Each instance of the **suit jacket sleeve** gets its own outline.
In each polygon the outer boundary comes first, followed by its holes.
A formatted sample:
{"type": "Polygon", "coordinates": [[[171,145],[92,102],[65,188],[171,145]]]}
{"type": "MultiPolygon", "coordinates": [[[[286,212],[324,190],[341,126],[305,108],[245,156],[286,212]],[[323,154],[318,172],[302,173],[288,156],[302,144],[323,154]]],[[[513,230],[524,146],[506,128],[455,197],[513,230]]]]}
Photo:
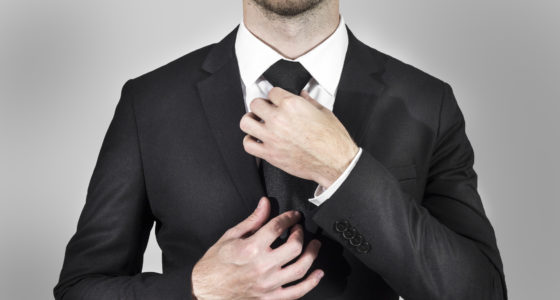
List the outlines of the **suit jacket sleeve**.
{"type": "Polygon", "coordinates": [[[85,204],[78,223],[77,230],[67,246],[64,263],[58,283],[54,289],[55,299],[188,299],[190,294],[189,279],[190,269],[165,273],[141,272],[144,253],[154,219],[151,213],[147,198],[133,105],[133,98],[129,81],[124,86],[112,120],[102,144],[99,156],[89,184],[85,204]]]}
{"type": "Polygon", "coordinates": [[[418,199],[401,189],[398,181],[389,170],[365,149],[352,172],[331,198],[320,206],[313,215],[313,219],[329,236],[338,241],[351,251],[368,267],[382,276],[391,287],[405,299],[507,299],[503,268],[493,229],[485,214],[477,189],[477,175],[473,169],[474,157],[473,150],[465,132],[465,122],[450,86],[444,83],[441,104],[441,111],[436,141],[433,148],[423,199],[418,199]]]}

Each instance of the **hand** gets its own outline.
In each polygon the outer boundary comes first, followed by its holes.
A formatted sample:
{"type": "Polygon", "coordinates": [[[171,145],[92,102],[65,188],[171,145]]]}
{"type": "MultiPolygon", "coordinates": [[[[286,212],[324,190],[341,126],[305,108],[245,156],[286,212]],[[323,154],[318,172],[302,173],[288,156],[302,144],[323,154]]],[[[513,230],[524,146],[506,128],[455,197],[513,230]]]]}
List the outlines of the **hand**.
{"type": "Polygon", "coordinates": [[[282,285],[301,279],[306,273],[317,256],[321,242],[313,239],[306,247],[302,255],[294,262],[282,268],[301,253],[303,246],[303,231],[301,225],[297,224],[301,216],[295,211],[288,211],[274,218],[262,226],[268,218],[270,211],[270,201],[264,196],[255,211],[245,220],[226,231],[222,237],[214,244],[194,266],[192,274],[192,293],[198,300],[211,299],[294,299],[301,298],[316,286],[324,272],[319,269],[315,270],[302,281],[295,285],[283,288],[282,285]],[[292,225],[291,232],[286,242],[274,249],[269,246],[279,236],[292,225]]]}
{"type": "Polygon", "coordinates": [[[246,152],[262,159],[294,176],[314,181],[325,187],[329,187],[345,170],[357,153],[359,149],[347,131],[334,114],[311,97],[305,91],[299,96],[288,92],[276,86],[270,91],[269,96],[270,101],[262,98],[256,98],[250,104],[251,112],[244,115],[240,122],[240,129],[246,133],[243,143],[246,152]]]}

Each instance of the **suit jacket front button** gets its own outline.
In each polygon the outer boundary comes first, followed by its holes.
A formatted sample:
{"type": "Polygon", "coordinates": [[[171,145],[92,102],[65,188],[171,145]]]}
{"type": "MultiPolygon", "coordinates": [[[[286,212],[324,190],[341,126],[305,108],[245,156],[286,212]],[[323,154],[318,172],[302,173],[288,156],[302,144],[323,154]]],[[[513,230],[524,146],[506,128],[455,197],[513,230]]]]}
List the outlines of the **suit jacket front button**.
{"type": "Polygon", "coordinates": [[[357,251],[362,254],[366,254],[370,252],[371,247],[369,243],[365,241],[364,242],[360,244],[357,248],[357,251]]]}

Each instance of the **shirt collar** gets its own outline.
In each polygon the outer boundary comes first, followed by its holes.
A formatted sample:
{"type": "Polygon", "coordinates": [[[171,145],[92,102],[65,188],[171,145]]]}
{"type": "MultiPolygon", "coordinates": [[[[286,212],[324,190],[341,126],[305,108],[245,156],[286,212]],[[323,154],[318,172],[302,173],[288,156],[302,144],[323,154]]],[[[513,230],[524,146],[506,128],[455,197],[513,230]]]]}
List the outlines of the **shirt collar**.
{"type": "Polygon", "coordinates": [[[246,27],[243,21],[241,21],[236,37],[235,48],[241,78],[245,86],[252,84],[273,64],[280,59],[285,59],[291,61],[299,61],[310,73],[313,78],[329,93],[334,96],[339,82],[348,45],[348,34],[345,27],[345,22],[341,14],[338,27],[329,37],[307,53],[293,60],[284,57],[251,33],[246,27]]]}

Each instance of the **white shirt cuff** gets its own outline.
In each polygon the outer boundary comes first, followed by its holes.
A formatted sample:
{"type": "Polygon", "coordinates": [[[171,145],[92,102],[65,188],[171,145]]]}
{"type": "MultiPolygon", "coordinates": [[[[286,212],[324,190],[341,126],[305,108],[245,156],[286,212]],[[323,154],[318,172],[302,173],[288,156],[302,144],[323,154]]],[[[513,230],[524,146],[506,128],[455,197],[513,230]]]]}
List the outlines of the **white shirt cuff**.
{"type": "Polygon", "coordinates": [[[330,198],[342,184],[348,176],[356,164],[362,152],[362,148],[360,147],[357,153],[354,158],[342,174],[336,180],[332,185],[325,189],[322,185],[318,185],[314,193],[314,198],[307,199],[312,203],[318,206],[320,205],[330,198]]]}

